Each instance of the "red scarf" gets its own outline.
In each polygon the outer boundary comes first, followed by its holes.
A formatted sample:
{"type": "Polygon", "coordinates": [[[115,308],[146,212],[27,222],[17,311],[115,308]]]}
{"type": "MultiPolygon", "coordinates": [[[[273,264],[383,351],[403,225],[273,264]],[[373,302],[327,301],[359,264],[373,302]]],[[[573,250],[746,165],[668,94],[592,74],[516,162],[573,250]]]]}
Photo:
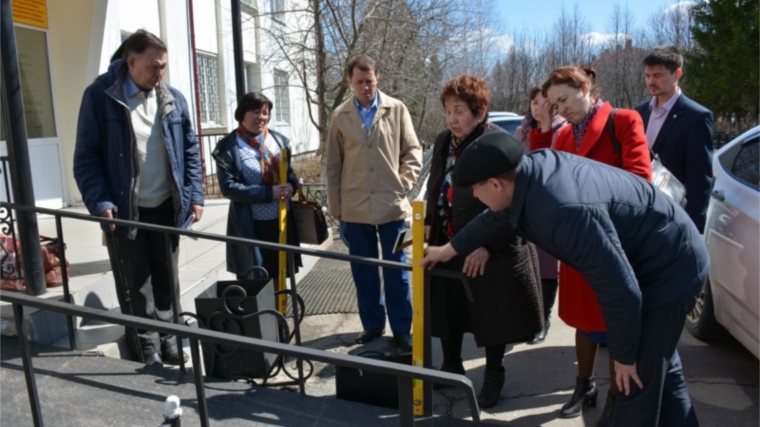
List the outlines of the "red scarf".
{"type": "Polygon", "coordinates": [[[262,184],[274,185],[279,183],[279,158],[273,155],[264,143],[268,134],[266,127],[261,134],[256,135],[249,131],[241,124],[236,131],[237,136],[255,150],[259,152],[259,156],[262,173],[262,184]]]}

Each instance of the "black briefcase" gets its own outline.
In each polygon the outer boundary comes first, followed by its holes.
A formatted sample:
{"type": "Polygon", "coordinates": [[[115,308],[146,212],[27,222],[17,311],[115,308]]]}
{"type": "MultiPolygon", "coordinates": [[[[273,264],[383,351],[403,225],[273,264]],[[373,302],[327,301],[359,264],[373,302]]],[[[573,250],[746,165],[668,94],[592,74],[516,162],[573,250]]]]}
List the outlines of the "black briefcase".
{"type": "MultiPolygon", "coordinates": [[[[384,374],[346,367],[336,366],[336,398],[387,408],[398,409],[398,385],[397,376],[384,374]]],[[[408,365],[412,364],[412,353],[384,353],[378,350],[368,350],[358,352],[354,355],[374,359],[408,365]]]]}

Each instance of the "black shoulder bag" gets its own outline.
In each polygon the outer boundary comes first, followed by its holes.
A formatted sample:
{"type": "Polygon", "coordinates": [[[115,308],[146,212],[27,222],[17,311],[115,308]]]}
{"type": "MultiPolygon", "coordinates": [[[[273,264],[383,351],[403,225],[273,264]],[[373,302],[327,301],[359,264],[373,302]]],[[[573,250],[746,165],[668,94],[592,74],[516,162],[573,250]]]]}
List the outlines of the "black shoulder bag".
{"type": "MultiPolygon", "coordinates": [[[[652,180],[653,184],[679,204],[681,207],[685,207],[687,202],[686,197],[686,191],[684,186],[661,162],[657,154],[653,153],[650,147],[649,151],[652,170],[652,180]]],[[[621,144],[615,133],[614,124],[614,120],[615,112],[619,109],[613,109],[607,121],[607,128],[610,134],[614,146],[617,153],[622,156],[621,144]]]]}

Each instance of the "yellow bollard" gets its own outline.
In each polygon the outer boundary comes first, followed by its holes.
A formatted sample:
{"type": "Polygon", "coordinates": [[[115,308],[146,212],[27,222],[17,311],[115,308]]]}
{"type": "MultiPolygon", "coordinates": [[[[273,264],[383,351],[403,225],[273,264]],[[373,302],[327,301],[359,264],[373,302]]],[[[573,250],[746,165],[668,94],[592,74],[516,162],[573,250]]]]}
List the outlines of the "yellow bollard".
{"type": "MultiPolygon", "coordinates": [[[[279,244],[287,244],[287,200],[280,199],[279,204],[279,244]]],[[[287,253],[283,251],[279,251],[279,267],[278,282],[276,286],[278,291],[287,289],[287,253]]],[[[288,167],[288,150],[282,149],[280,154],[279,175],[281,184],[287,183],[288,167]]],[[[287,310],[287,299],[286,295],[282,294],[277,296],[277,308],[280,313],[284,315],[287,310]]]]}
{"type": "MultiPolygon", "coordinates": [[[[425,295],[424,282],[425,269],[419,266],[419,261],[424,258],[424,201],[414,201],[413,206],[412,231],[412,301],[413,318],[412,329],[413,336],[412,359],[413,366],[423,367],[425,352],[424,343],[425,295]]],[[[418,416],[424,415],[424,381],[415,378],[413,385],[414,413],[418,416]]]]}

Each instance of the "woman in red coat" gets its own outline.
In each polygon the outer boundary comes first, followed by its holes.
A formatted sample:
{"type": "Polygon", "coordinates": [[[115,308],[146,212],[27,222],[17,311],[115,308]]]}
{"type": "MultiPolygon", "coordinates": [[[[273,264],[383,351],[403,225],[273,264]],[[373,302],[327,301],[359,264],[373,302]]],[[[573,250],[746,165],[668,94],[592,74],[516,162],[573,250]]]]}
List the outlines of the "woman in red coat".
{"type": "MultiPolygon", "coordinates": [[[[614,107],[600,99],[599,92],[595,84],[596,74],[593,69],[567,66],[554,70],[541,88],[548,99],[545,105],[546,110],[554,109],[572,125],[558,130],[554,149],[575,154],[624,169],[651,182],[651,161],[644,126],[639,114],[633,110],[618,110],[614,116],[614,129],[621,146],[619,154],[614,145],[607,124],[614,107]]],[[[586,280],[575,270],[561,262],[559,273],[559,317],[576,330],[576,352],[578,363],[578,375],[575,391],[570,401],[560,410],[560,418],[578,417],[586,406],[596,406],[597,393],[594,377],[595,363],[599,345],[606,343],[606,326],[595,295],[586,280]]],[[[552,147],[552,133],[537,128],[530,132],[530,150],[552,147]]],[[[600,427],[610,425],[615,396],[618,390],[612,379],[604,412],[596,425],[600,427]]],[[[610,358],[610,378],[615,378],[613,364],[610,358]]]]}

